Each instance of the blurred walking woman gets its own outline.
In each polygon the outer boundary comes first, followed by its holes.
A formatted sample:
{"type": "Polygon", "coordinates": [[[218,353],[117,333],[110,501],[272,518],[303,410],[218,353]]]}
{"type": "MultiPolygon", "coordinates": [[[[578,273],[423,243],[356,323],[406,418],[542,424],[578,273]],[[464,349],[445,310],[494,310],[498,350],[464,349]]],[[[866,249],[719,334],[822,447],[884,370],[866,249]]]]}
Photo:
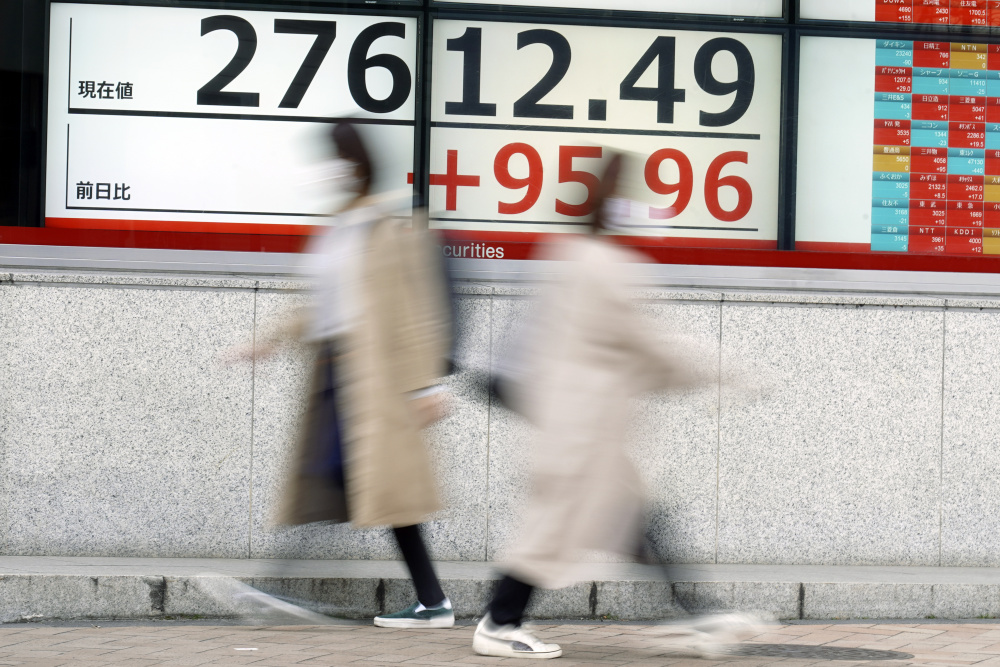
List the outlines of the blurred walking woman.
{"type": "Polygon", "coordinates": [[[521,627],[523,615],[535,588],[561,588],[577,581],[584,553],[593,549],[635,555],[643,528],[644,490],[638,473],[628,456],[626,443],[631,414],[630,399],[644,392],[687,385],[696,378],[678,359],[676,349],[658,341],[652,328],[635,312],[630,298],[627,265],[642,258],[602,236],[608,209],[604,203],[615,192],[623,157],[613,156],[603,177],[590,235],[574,235],[555,245],[554,258],[563,260],[560,275],[543,291],[534,320],[522,335],[518,361],[523,370],[512,388],[513,403],[538,429],[533,445],[529,504],[499,586],[473,638],[475,652],[493,656],[544,659],[560,657],[560,646],[543,642],[521,627]]]}
{"type": "Polygon", "coordinates": [[[308,260],[313,276],[312,305],[298,326],[300,337],[315,346],[317,355],[304,422],[281,513],[282,523],[299,524],[320,521],[349,522],[356,527],[390,526],[412,576],[418,600],[406,610],[374,618],[376,625],[386,627],[449,627],[455,624],[451,604],[441,589],[424,544],[419,524],[441,507],[421,429],[441,416],[444,396],[436,384],[446,372],[446,359],[450,344],[449,308],[439,252],[425,231],[411,230],[382,213],[377,199],[370,195],[373,176],[372,160],[354,125],[340,122],[331,132],[337,156],[334,181],[353,195],[348,205],[337,214],[332,225],[314,240],[308,260]]]}

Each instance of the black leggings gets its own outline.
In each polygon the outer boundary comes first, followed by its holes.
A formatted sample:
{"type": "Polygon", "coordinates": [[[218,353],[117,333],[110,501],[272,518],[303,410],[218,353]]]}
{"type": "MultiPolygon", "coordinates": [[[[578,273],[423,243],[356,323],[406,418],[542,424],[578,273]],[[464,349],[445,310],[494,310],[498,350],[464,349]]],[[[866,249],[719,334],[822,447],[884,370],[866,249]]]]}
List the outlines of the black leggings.
{"type": "Polygon", "coordinates": [[[534,587],[507,574],[498,584],[492,601],[489,606],[490,619],[497,625],[511,625],[520,626],[534,587]]]}
{"type": "Polygon", "coordinates": [[[418,601],[426,607],[433,607],[441,604],[446,599],[432,565],[421,535],[419,524],[402,527],[394,527],[393,532],[408,568],[417,594],[418,601]]]}

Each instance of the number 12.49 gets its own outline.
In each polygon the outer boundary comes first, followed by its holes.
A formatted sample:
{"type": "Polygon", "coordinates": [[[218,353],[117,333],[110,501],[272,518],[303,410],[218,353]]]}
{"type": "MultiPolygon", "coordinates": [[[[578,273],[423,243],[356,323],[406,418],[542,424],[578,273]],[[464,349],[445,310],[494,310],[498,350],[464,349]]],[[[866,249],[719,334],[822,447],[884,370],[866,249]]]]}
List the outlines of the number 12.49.
{"type": "MultiPolygon", "coordinates": [[[[695,80],[701,89],[713,96],[735,95],[729,108],[720,112],[700,111],[699,124],[705,127],[721,127],[733,124],[746,114],[753,99],[755,84],[755,71],[753,57],[744,43],[729,37],[716,37],[705,42],[696,53],[694,61],[695,80]],[[721,53],[729,53],[735,60],[738,71],[734,80],[721,82],[712,71],[715,58],[721,53]]],[[[657,36],[641,57],[624,76],[619,85],[619,99],[624,100],[655,102],[656,123],[673,123],[675,105],[686,102],[686,90],[675,87],[676,39],[671,36],[657,36]],[[639,86],[638,81],[655,64],[656,86],[639,86]]],[[[559,85],[569,70],[572,62],[572,49],[566,37],[558,31],[547,29],[531,29],[517,33],[517,50],[536,45],[547,47],[551,55],[551,64],[542,78],[532,84],[513,104],[513,117],[520,118],[558,119],[572,120],[576,112],[573,105],[548,103],[541,101],[559,85]]],[[[447,51],[463,53],[462,89],[461,100],[445,102],[445,113],[451,115],[482,116],[497,116],[497,104],[482,101],[482,27],[468,27],[461,36],[446,41],[447,51]]],[[[590,120],[606,120],[604,116],[591,113],[590,120]]],[[[504,54],[491,54],[500,58],[504,54]]]]}

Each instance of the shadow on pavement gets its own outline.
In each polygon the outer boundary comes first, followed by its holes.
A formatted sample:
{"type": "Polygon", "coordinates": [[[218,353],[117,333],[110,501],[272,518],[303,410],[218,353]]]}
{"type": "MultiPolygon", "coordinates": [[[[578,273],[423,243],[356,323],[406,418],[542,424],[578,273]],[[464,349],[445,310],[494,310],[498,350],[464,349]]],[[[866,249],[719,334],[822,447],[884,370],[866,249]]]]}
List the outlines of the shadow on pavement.
{"type": "Polygon", "coordinates": [[[789,644],[740,644],[729,646],[725,654],[733,656],[791,658],[838,661],[863,661],[902,660],[914,658],[912,654],[895,651],[844,647],[789,644]]]}

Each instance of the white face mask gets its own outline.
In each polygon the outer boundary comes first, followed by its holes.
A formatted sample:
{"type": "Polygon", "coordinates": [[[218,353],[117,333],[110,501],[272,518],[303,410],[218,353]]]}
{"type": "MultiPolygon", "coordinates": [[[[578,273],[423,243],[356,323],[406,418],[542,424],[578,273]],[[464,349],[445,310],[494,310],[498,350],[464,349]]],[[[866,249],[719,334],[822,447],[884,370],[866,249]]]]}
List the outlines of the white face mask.
{"type": "Polygon", "coordinates": [[[337,157],[329,160],[316,167],[312,178],[305,183],[305,185],[316,185],[321,184],[335,192],[343,192],[356,193],[360,186],[360,180],[357,176],[356,164],[349,160],[337,157]]]}
{"type": "Polygon", "coordinates": [[[616,197],[610,197],[605,200],[603,207],[605,226],[608,229],[624,229],[630,226],[632,202],[627,199],[616,197]]]}

